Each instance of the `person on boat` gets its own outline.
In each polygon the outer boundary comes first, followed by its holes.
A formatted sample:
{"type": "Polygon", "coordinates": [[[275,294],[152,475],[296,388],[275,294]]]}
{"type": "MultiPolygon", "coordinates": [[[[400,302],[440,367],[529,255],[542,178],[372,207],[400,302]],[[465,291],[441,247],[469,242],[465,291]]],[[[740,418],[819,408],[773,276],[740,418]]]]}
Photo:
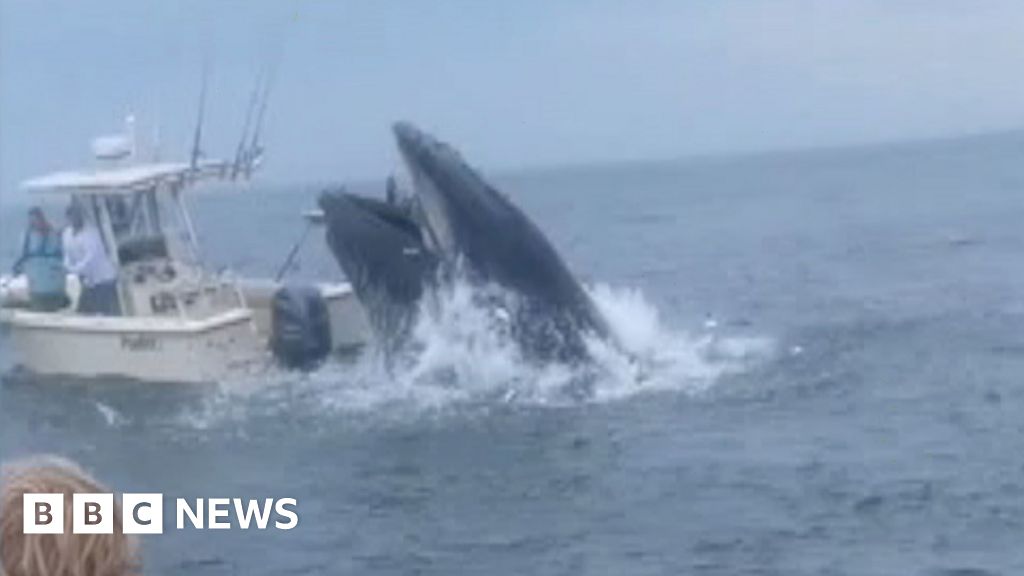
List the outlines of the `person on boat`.
{"type": "Polygon", "coordinates": [[[43,456],[6,464],[0,472],[0,573],[9,576],[131,576],[143,574],[139,542],[135,536],[123,534],[121,503],[115,498],[112,522],[113,533],[93,534],[73,533],[73,498],[75,494],[111,493],[109,489],[92,478],[75,463],[59,457],[43,456]],[[63,527],[59,534],[26,534],[23,529],[25,508],[23,502],[26,494],[58,494],[64,497],[63,527]]]}
{"type": "Polygon", "coordinates": [[[117,270],[107,253],[102,239],[97,229],[85,219],[84,209],[79,202],[73,201],[67,210],[68,226],[63,233],[64,266],[68,272],[76,275],[80,278],[82,287],[78,303],[78,313],[85,314],[115,316],[121,314],[117,286],[117,270]]]}
{"type": "Polygon", "coordinates": [[[388,204],[395,205],[398,203],[398,197],[397,184],[394,175],[388,175],[386,182],[385,191],[386,201],[388,204]]]}
{"type": "Polygon", "coordinates": [[[54,311],[68,306],[66,291],[66,276],[62,261],[62,243],[58,231],[50,224],[41,208],[31,207],[28,214],[29,221],[23,242],[21,255],[13,267],[14,274],[24,274],[27,281],[31,309],[39,311],[54,311]]]}
{"type": "Polygon", "coordinates": [[[392,174],[387,177],[385,188],[385,200],[387,204],[394,206],[407,213],[413,214],[417,208],[417,203],[416,196],[411,194],[400,186],[395,175],[392,174]]]}

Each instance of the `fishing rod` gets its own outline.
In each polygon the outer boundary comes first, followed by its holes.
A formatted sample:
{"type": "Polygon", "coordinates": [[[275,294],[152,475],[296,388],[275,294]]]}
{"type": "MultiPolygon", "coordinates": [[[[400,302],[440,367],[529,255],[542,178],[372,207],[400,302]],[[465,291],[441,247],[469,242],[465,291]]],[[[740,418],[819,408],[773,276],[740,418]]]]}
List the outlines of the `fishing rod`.
{"type": "Polygon", "coordinates": [[[257,113],[250,143],[248,147],[245,165],[247,177],[254,167],[255,163],[259,161],[262,156],[262,147],[259,143],[264,119],[274,79],[274,70],[272,69],[267,73],[260,99],[257,113]]]}
{"type": "Polygon", "coordinates": [[[190,168],[194,173],[198,168],[198,163],[203,154],[201,147],[202,129],[204,120],[208,75],[208,62],[204,61],[200,88],[200,92],[197,116],[197,120],[193,136],[193,141],[190,159],[190,168]]]}
{"type": "Polygon", "coordinates": [[[247,107],[241,136],[237,147],[231,175],[232,180],[236,179],[241,169],[247,155],[246,146],[246,142],[249,137],[249,133],[253,118],[258,102],[263,80],[262,70],[257,76],[256,81],[250,95],[247,107]]]}
{"type": "Polygon", "coordinates": [[[292,266],[294,260],[297,255],[299,250],[306,240],[313,227],[324,224],[325,218],[323,211],[316,209],[303,212],[302,216],[306,220],[307,224],[300,237],[291,250],[275,276],[275,281],[280,281],[292,266]]]}

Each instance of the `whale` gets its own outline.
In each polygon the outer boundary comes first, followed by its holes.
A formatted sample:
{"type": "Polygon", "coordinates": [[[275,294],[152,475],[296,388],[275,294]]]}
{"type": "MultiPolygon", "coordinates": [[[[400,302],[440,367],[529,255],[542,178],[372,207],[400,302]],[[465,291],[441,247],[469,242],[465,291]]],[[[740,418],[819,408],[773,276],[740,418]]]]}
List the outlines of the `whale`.
{"type": "Polygon", "coordinates": [[[389,203],[349,193],[341,188],[322,193],[319,202],[327,226],[326,241],[331,251],[349,281],[364,311],[377,341],[388,353],[401,346],[416,317],[423,294],[435,284],[440,263],[438,258],[423,242],[420,226],[407,212],[389,203]]]}
{"type": "Polygon", "coordinates": [[[402,342],[425,298],[450,282],[462,280],[485,289],[484,304],[495,308],[508,323],[508,331],[529,359],[576,361],[587,359],[587,337],[611,339],[609,325],[544,233],[524,212],[465,161],[456,149],[404,121],[392,127],[398,149],[413,188],[407,201],[396,205],[339,190],[326,191],[319,200],[327,229],[327,243],[369,317],[377,339],[389,343],[402,342]]]}

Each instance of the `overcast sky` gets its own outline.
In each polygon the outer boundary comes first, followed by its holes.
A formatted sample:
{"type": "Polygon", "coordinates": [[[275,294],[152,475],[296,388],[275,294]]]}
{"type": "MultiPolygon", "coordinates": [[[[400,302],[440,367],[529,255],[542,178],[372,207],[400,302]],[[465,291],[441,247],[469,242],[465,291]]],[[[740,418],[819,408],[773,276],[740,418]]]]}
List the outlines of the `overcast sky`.
{"type": "Polygon", "coordinates": [[[675,0],[361,1],[162,1],[0,0],[0,185],[5,193],[24,177],[89,162],[88,142],[93,136],[118,130],[125,114],[133,111],[146,138],[159,122],[165,156],[187,154],[204,57],[211,62],[207,151],[230,156],[241,127],[246,99],[258,70],[276,61],[277,76],[266,128],[268,180],[301,182],[371,178],[387,172],[396,162],[388,126],[397,119],[409,119],[458,145],[475,164],[494,169],[607,160],[653,158],[915,138],[1024,127],[1024,3],[1017,0],[675,0]]]}

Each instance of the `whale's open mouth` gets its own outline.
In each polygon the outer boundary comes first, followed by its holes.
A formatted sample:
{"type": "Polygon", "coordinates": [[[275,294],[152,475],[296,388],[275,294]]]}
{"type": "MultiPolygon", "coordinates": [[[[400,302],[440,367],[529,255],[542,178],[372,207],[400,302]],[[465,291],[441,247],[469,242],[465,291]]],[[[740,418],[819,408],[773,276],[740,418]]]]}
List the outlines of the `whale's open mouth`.
{"type": "MultiPolygon", "coordinates": [[[[538,227],[524,213],[465,162],[456,150],[404,122],[393,126],[396,140],[414,189],[385,203],[344,193],[327,194],[321,202],[327,215],[328,239],[338,262],[353,281],[357,294],[371,317],[393,317],[395,309],[415,314],[415,304],[434,280],[449,281],[457,277],[478,284],[499,286],[515,303],[503,302],[502,307],[515,310],[511,330],[528,356],[544,359],[581,359],[588,355],[585,336],[609,337],[609,331],[603,317],[538,227]]],[[[374,322],[377,330],[389,331],[410,322],[374,322]]],[[[396,335],[387,332],[379,336],[392,341],[396,335]]]]}

